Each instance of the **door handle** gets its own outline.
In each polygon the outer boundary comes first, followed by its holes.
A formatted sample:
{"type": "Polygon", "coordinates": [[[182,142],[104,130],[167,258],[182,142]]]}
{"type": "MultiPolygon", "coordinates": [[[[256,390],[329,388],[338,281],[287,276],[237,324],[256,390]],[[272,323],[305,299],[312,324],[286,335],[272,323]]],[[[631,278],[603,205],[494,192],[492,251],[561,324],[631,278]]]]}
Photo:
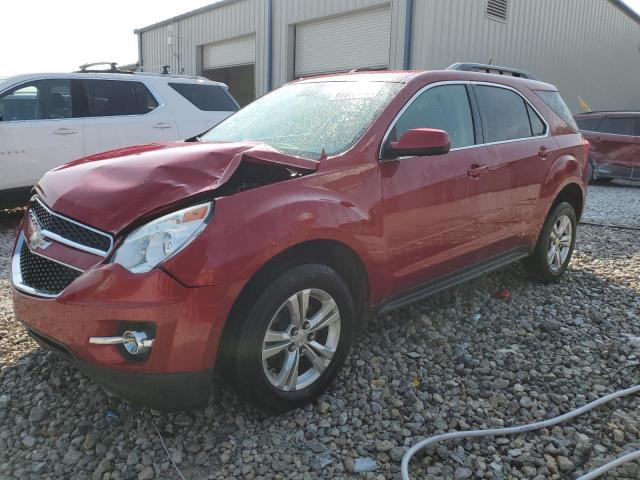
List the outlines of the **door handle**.
{"type": "Polygon", "coordinates": [[[60,128],[53,131],[53,134],[60,135],[67,135],[76,134],[77,132],[77,130],[68,128],[60,128]]]}
{"type": "Polygon", "coordinates": [[[544,145],[539,148],[538,155],[541,159],[546,159],[549,152],[549,149],[545,146],[544,145]]]}
{"type": "Polygon", "coordinates": [[[153,125],[153,128],[160,129],[167,129],[172,128],[172,125],[169,123],[164,122],[160,122],[153,125]]]}
{"type": "Polygon", "coordinates": [[[478,178],[482,173],[486,172],[489,168],[489,167],[485,165],[481,165],[473,164],[467,171],[467,175],[473,178],[478,178]]]}

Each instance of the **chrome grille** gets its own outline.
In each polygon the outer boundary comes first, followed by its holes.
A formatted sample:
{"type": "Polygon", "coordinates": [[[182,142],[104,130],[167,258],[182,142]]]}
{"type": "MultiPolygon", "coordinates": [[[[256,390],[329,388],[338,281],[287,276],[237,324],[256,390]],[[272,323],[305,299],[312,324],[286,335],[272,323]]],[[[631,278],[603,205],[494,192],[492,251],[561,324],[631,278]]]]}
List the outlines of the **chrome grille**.
{"type": "Polygon", "coordinates": [[[38,223],[42,229],[45,236],[60,242],[98,255],[105,256],[112,246],[112,237],[108,234],[99,231],[91,227],[86,226],[53,212],[44,205],[35,195],[30,202],[29,209],[29,213],[38,223]]]}
{"type": "Polygon", "coordinates": [[[74,280],[82,274],[82,271],[70,267],[41,256],[31,252],[21,233],[17,246],[12,267],[13,281],[17,288],[37,295],[49,297],[54,297],[58,295],[74,280]]]}

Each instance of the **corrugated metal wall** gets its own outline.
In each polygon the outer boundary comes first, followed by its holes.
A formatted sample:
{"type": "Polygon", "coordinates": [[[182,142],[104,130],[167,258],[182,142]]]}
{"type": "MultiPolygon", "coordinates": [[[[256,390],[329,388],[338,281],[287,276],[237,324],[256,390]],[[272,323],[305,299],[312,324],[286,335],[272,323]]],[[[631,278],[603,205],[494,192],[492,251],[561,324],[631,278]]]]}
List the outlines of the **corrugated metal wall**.
{"type": "MultiPolygon", "coordinates": [[[[486,62],[493,58],[493,63],[524,68],[557,85],[573,111],[578,111],[578,95],[587,101],[593,109],[640,108],[640,25],[608,0],[509,0],[509,19],[504,23],[488,19],[485,14],[486,0],[414,0],[413,30],[411,67],[417,69],[443,68],[457,61],[486,62]]],[[[256,91],[259,96],[267,91],[267,39],[268,31],[267,0],[239,0],[210,10],[141,32],[142,59],[145,65],[170,65],[173,72],[199,74],[201,45],[252,33],[256,34],[256,91]],[[171,34],[172,45],[167,44],[171,34]]],[[[295,24],[388,4],[391,10],[390,67],[402,68],[406,0],[273,0],[273,87],[278,86],[293,78],[295,24]]]]}
{"type": "Polygon", "coordinates": [[[640,31],[640,25],[610,2],[603,0],[510,0],[507,23],[490,20],[485,16],[486,2],[477,0],[416,0],[414,12],[412,67],[420,69],[444,68],[456,61],[487,62],[493,58],[493,64],[523,68],[556,85],[573,111],[579,111],[578,95],[587,101],[593,109],[640,108],[640,31]]]}
{"type": "Polygon", "coordinates": [[[142,58],[144,66],[170,65],[172,72],[193,75],[199,74],[202,46],[211,43],[251,34],[256,34],[256,91],[262,93],[267,92],[267,5],[265,0],[239,0],[208,11],[203,12],[153,29],[141,32],[142,37],[142,58]],[[168,36],[172,36],[172,45],[168,44],[168,36]]]}

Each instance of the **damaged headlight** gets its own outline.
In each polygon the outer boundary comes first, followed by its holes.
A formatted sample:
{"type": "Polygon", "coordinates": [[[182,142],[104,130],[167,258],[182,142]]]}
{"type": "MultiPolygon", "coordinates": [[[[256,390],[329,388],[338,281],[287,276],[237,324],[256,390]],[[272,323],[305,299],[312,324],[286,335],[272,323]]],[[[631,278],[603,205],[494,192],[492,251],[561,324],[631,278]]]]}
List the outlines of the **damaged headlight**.
{"type": "Polygon", "coordinates": [[[143,273],[147,272],[182,249],[197,237],[203,230],[212,212],[212,202],[189,207],[156,219],[137,229],[128,235],[116,252],[113,262],[121,265],[133,273],[143,273]]]}

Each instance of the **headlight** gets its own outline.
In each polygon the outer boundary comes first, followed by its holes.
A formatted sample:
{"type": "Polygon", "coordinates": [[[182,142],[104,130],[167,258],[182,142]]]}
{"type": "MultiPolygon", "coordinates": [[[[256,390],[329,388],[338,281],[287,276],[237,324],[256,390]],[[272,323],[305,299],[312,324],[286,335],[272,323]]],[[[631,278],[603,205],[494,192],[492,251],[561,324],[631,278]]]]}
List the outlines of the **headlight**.
{"type": "Polygon", "coordinates": [[[116,252],[113,262],[121,265],[133,273],[142,273],[147,272],[182,249],[197,237],[204,228],[212,210],[212,203],[206,203],[181,210],[161,217],[137,229],[128,235],[116,252]]]}

